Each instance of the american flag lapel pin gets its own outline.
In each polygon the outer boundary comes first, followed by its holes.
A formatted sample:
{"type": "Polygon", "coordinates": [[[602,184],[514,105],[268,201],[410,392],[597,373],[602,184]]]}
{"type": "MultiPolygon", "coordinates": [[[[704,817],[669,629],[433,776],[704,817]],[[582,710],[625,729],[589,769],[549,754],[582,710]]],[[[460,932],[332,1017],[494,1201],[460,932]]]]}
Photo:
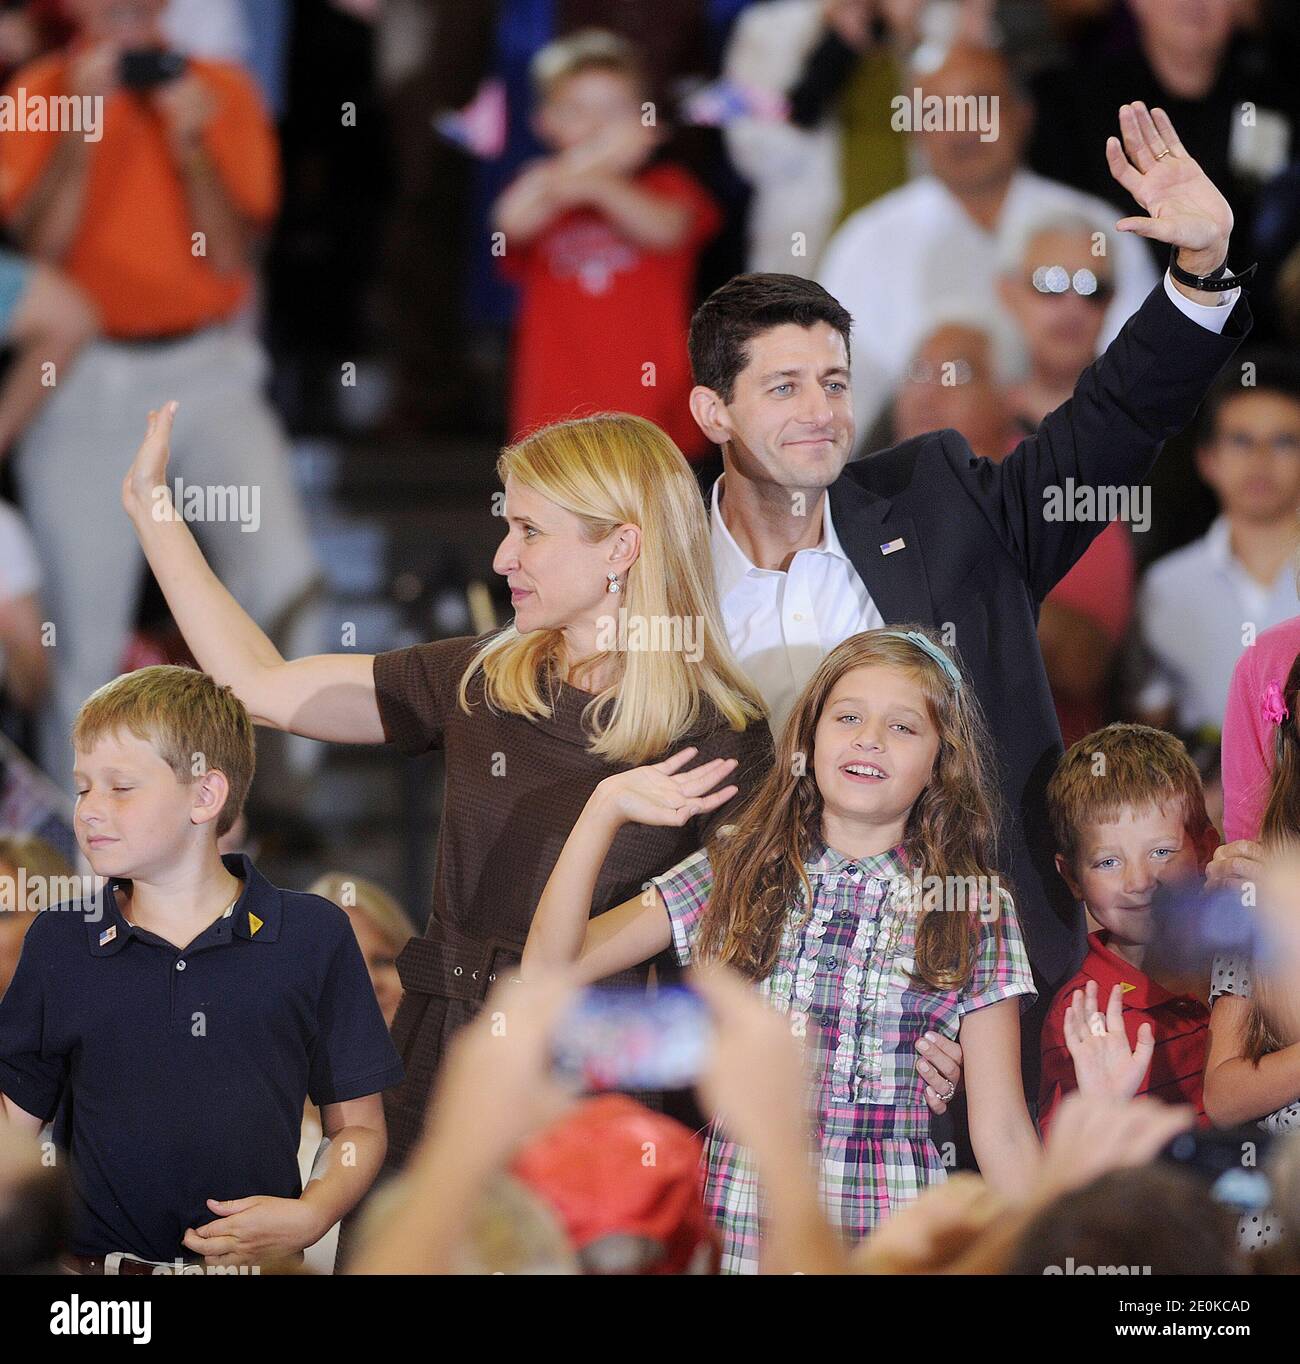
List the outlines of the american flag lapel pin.
{"type": "Polygon", "coordinates": [[[881,554],[887,556],[905,548],[905,542],[904,538],[900,537],[882,544],[880,547],[881,554]]]}
{"type": "Polygon", "coordinates": [[[116,925],[112,925],[107,929],[100,933],[98,940],[100,946],[103,946],[115,940],[117,933],[117,929],[116,925]]]}

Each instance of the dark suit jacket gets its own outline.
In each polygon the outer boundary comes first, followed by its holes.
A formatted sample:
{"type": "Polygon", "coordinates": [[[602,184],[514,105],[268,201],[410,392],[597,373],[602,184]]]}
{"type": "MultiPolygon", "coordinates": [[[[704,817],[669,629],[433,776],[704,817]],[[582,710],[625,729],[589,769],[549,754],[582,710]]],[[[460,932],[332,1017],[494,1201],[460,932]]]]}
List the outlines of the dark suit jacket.
{"type": "Polygon", "coordinates": [[[1005,813],[1000,870],[1010,879],[1041,994],[1053,992],[1079,967],[1085,948],[1082,916],[1055,870],[1053,841],[1046,813],[1046,786],[1063,747],[1036,634],[1039,605],[1107,523],[1046,519],[1051,491],[1084,485],[1122,487],[1142,485],[1165,440],[1189,424],[1210,384],[1251,327],[1246,299],[1238,300],[1220,337],[1180,313],[1159,283],[1102,356],[1081,374],[1071,399],[1056,410],[1000,464],[975,456],[962,436],[950,429],[917,438],[848,465],[829,491],[836,533],[888,624],[916,622],[947,632],[971,677],[995,741],[1005,813]],[[901,538],[905,547],[885,555],[881,547],[901,538]]]}

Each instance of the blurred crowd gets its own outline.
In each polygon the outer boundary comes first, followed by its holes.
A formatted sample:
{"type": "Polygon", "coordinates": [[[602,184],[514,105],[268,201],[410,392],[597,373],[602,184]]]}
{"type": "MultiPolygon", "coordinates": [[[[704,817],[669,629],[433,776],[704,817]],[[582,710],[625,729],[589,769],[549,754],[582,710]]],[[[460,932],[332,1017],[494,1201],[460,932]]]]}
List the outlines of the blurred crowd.
{"type": "MultiPolygon", "coordinates": [[[[204,524],[203,547],[221,580],[287,659],[323,651],[322,567],[295,480],[293,441],[322,435],[372,447],[415,441],[435,468],[450,440],[479,442],[487,471],[499,446],[556,419],[615,409],[652,419],[675,440],[707,493],[721,466],[689,412],[688,320],[700,300],[733,274],[774,271],[817,280],[851,312],[856,459],[939,428],[957,429],[977,455],[999,463],[1057,406],[1165,274],[1167,251],[1114,227],[1128,213],[1103,155],[1119,104],[1136,99],[1167,110],[1186,148],[1230,199],[1234,269],[1255,261],[1247,385],[1235,369],[1042,607],[1038,634],[1066,747],[1114,722],[1139,722],[1187,744],[1211,825],[1251,859],[1265,796],[1242,811],[1223,806],[1228,750],[1268,787],[1272,737],[1222,742],[1236,687],[1246,725],[1268,680],[1293,708],[1300,592],[1300,7],[1284,0],[105,0],[29,0],[0,8],[0,252],[0,650],[4,729],[14,756],[70,790],[69,732],[85,698],[127,668],[180,656],[142,628],[143,559],[119,492],[147,413],[167,397],[181,401],[169,472],[179,489],[257,488],[258,501],[204,524]],[[57,132],[24,116],[25,100],[80,96],[88,126],[57,132]],[[1277,626],[1287,632],[1258,678],[1242,679],[1243,654],[1277,626]],[[970,127],[926,119],[934,98],[973,111],[970,127]]],[[[717,1026],[699,1105],[723,1112],[773,1175],[764,1268],[778,1272],[1049,1272],[1067,1259],[1199,1274],[1257,1271],[1300,1267],[1300,1147],[1276,1144],[1270,1193],[1279,1231],[1254,1238],[1195,1175],[1157,1158],[1194,1118],[1151,1097],[1059,1093],[1040,1179],[1014,1206],[972,1174],[950,1178],[849,1253],[818,1211],[799,1122],[800,1062],[787,1033],[726,972],[699,979],[717,1026]]],[[[511,995],[512,1040],[500,1046],[483,1014],[448,1057],[417,1155],[366,1211],[353,1266],[362,1272],[713,1272],[718,1260],[695,1191],[700,1146],[688,1127],[621,1096],[574,1101],[547,1074],[547,1038],[573,983],[547,977],[511,995]],[[637,1164],[648,1141],[660,1152],[653,1172],[637,1164]]],[[[12,1132],[0,1131],[0,1272],[54,1264],[66,1229],[67,1189],[12,1132]]],[[[310,887],[348,914],[386,1023],[398,1009],[397,955],[426,911],[345,870],[310,887]]],[[[15,826],[0,842],[3,875],[72,876],[71,855],[15,826]]],[[[1264,1094],[1192,1104],[1228,1127],[1296,1109],[1288,1074],[1264,1094]]],[[[0,912],[0,995],[10,982],[32,914],[0,912]]],[[[1230,1002],[1229,1060],[1239,1060],[1247,988],[1216,986],[1230,1002]]],[[[322,1137],[321,1114],[307,1104],[300,1157],[306,1179],[322,1137]]],[[[307,1267],[331,1272],[338,1228],[308,1251],[307,1267]]],[[[1202,1058],[1215,995],[1195,1018],[1202,1058]]],[[[248,846],[243,824],[223,837],[223,852],[248,846]]]]}

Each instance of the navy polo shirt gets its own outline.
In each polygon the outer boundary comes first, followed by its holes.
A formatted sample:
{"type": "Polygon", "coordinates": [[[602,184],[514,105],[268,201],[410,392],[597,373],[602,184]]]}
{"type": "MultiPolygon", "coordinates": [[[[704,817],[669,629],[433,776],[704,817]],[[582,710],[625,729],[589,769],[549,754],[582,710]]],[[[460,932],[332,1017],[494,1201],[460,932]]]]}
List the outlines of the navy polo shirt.
{"type": "Polygon", "coordinates": [[[31,923],[14,980],[0,1002],[0,1092],[43,1121],[56,1117],[55,1142],[70,1154],[76,1202],[70,1250],[88,1256],[122,1250],[161,1262],[192,1255],[181,1245],[185,1229],[215,1220],[205,1200],[264,1195],[295,1199],[301,1192],[297,1156],[305,1098],[320,1106],[370,1095],[402,1082],[403,1068],[383,1020],[352,926],[343,910],[319,896],[282,890],[270,884],[244,855],[229,855],[222,861],[245,885],[235,908],[182,949],[125,921],[111,879],[103,894],[45,910],[31,923]]]}

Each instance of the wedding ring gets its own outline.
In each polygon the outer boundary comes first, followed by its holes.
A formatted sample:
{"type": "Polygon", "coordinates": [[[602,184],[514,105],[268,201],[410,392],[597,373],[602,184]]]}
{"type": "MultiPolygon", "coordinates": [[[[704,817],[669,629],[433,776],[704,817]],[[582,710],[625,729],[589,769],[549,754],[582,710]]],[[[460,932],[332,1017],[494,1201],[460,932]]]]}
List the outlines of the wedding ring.
{"type": "Polygon", "coordinates": [[[955,1082],[949,1081],[948,1094],[943,1094],[939,1096],[942,1102],[947,1103],[951,1101],[955,1094],[956,1090],[956,1086],[955,1082]]]}

